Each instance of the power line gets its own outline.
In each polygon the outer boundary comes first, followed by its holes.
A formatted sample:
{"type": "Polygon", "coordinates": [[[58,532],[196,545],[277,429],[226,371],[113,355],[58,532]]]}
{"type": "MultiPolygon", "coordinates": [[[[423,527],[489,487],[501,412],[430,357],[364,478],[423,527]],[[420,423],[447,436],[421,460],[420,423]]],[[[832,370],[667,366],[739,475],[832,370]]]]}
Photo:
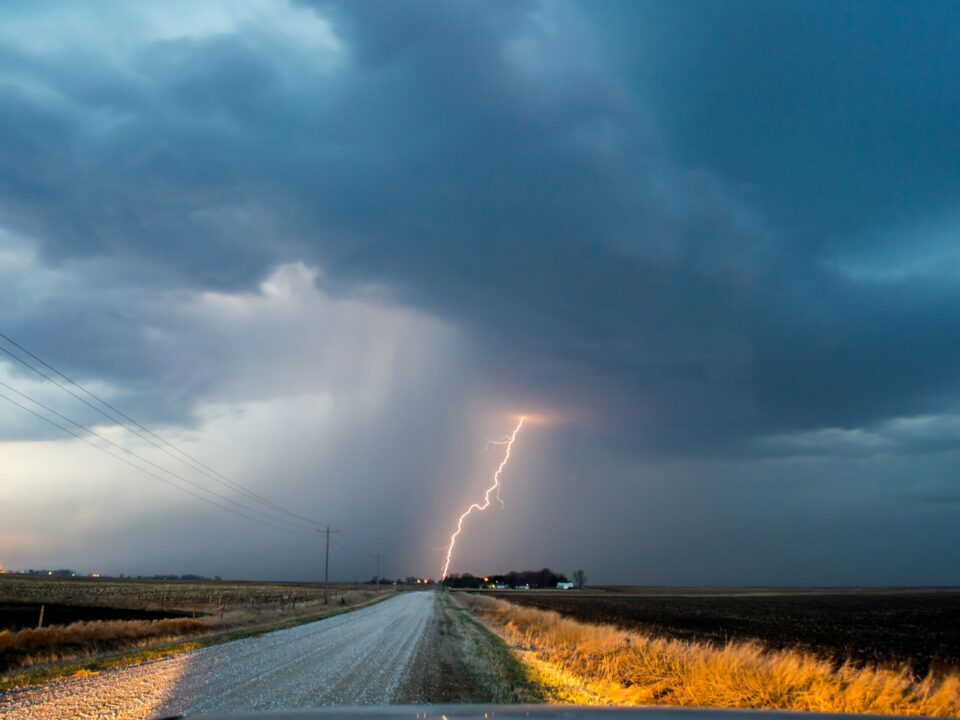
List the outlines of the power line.
{"type": "Polygon", "coordinates": [[[189,485],[245,510],[259,515],[273,522],[280,522],[302,529],[306,527],[284,518],[278,518],[226,496],[209,489],[194,481],[164,467],[144,457],[112,440],[64,415],[63,414],[4,382],[0,381],[1,386],[86,433],[93,436],[142,462],[147,464],[189,485]]]}
{"type": "Polygon", "coordinates": [[[271,501],[210,467],[161,437],[80,384],[2,332],[0,337],[102,405],[109,409],[122,419],[112,416],[66,386],[55,378],[37,368],[6,348],[0,346],[0,350],[18,362],[60,388],[75,398],[114,423],[118,424],[166,454],[216,482],[244,495],[250,499],[284,514],[316,526],[323,526],[320,522],[291,511],[271,501]]]}
{"type": "MultiPolygon", "coordinates": [[[[169,456],[222,485],[245,495],[253,500],[310,524],[319,524],[315,521],[298,515],[248,490],[238,483],[226,478],[226,482],[216,477],[209,472],[173,454],[165,447],[128,424],[114,417],[85,399],[56,379],[28,363],[7,349],[0,346],[0,350],[21,364],[37,373],[112,422],[119,425],[169,456]]],[[[77,387],[118,414],[124,416],[111,405],[40,359],[0,332],[0,337],[6,339],[77,387]]],[[[146,430],[168,446],[168,443],[151,431],[146,430]]],[[[139,427],[144,427],[134,421],[130,421],[139,427]]],[[[193,461],[201,465],[200,461],[193,461]]]]}
{"type": "MultiPolygon", "coordinates": [[[[53,384],[102,416],[202,475],[272,510],[313,526],[324,526],[325,524],[292,511],[247,488],[211,467],[165,439],[64,373],[1,331],[1,338],[103,407],[98,407],[53,376],[30,363],[0,344],[0,350],[17,362],[53,384]]],[[[114,453],[7,396],[0,392],[0,397],[104,453],[172,487],[235,515],[272,528],[300,535],[304,533],[304,526],[283,518],[277,517],[211,490],[128,449],[1,381],[2,386],[94,437],[143,462],[208,494],[232,504],[246,512],[242,512],[185,488],[114,453]],[[273,523],[284,523],[292,527],[283,527],[273,523]],[[266,520],[246,514],[255,513],[266,520]]],[[[355,547],[348,547],[330,538],[330,542],[344,550],[381,561],[382,555],[355,547]]]]}
{"type": "Polygon", "coordinates": [[[340,543],[335,540],[331,539],[330,542],[334,545],[342,550],[366,557],[374,557],[374,555],[348,547],[340,543]]]}
{"type": "Polygon", "coordinates": [[[352,547],[347,547],[341,548],[352,552],[362,555],[368,556],[372,558],[376,558],[376,553],[370,551],[359,547],[355,545],[352,547]]]}
{"type": "MultiPolygon", "coordinates": [[[[383,565],[385,569],[392,569],[402,575],[402,568],[391,562],[383,562],[385,559],[383,555],[379,553],[375,553],[356,547],[350,547],[342,544],[330,538],[330,543],[343,550],[368,559],[376,560],[383,565]]],[[[340,531],[342,536],[342,531],[340,531]]]]}
{"type": "Polygon", "coordinates": [[[248,520],[279,530],[303,536],[305,532],[273,524],[221,504],[211,499],[180,486],[164,477],[156,474],[112,452],[81,435],[35,411],[0,392],[0,398],[5,400],[66,433],[80,440],[94,448],[168,485],[221,509],[248,520]]]}

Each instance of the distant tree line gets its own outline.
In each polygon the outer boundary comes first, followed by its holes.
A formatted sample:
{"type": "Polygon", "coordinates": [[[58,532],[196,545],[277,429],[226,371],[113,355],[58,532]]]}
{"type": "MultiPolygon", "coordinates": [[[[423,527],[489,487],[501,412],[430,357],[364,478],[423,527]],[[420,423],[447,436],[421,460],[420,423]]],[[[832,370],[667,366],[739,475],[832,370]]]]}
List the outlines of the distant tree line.
{"type": "MultiPolygon", "coordinates": [[[[196,574],[181,574],[131,575],[120,574],[115,577],[119,579],[144,580],[171,581],[221,581],[221,576],[217,575],[212,578],[196,574]]],[[[57,569],[53,570],[43,569],[29,569],[21,571],[12,571],[8,574],[19,574],[31,576],[49,576],[62,578],[71,577],[81,577],[80,573],[70,569],[57,569]]],[[[87,576],[108,579],[113,576],[102,575],[98,573],[87,576]]]]}
{"type": "Polygon", "coordinates": [[[135,578],[141,580],[186,581],[220,581],[222,577],[216,576],[213,578],[195,574],[184,574],[180,575],[172,574],[156,574],[158,575],[144,576],[140,575],[135,578]]]}
{"type": "Polygon", "coordinates": [[[567,576],[562,573],[557,573],[548,568],[537,570],[511,571],[505,574],[497,574],[485,576],[475,576],[469,573],[449,575],[444,581],[444,585],[452,588],[475,589],[494,584],[512,587],[528,586],[532,588],[555,588],[558,582],[569,582],[567,576]]]}
{"type": "Polygon", "coordinates": [[[75,576],[77,573],[70,569],[58,569],[54,570],[42,569],[28,569],[21,574],[33,576],[38,576],[71,577],[75,576]]]}

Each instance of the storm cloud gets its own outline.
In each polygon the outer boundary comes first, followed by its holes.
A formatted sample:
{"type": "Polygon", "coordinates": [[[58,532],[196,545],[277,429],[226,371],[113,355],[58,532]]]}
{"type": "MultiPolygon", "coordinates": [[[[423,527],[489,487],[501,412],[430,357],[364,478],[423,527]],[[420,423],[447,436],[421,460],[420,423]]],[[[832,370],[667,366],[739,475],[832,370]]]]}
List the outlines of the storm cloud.
{"type": "MultiPolygon", "coordinates": [[[[13,3],[0,12],[0,266],[4,331],[149,422],[288,503],[307,503],[368,545],[391,545],[398,573],[434,574],[449,515],[481,487],[492,457],[477,450],[519,411],[547,416],[518,457],[512,506],[478,522],[490,544],[465,544],[459,569],[486,572],[530,565],[585,566],[597,582],[948,583],[960,578],[935,560],[935,548],[960,541],[955,473],[960,419],[960,140],[954,119],[960,116],[960,8],[950,3],[690,3],[232,3],[162,7],[13,3]]],[[[310,554],[258,536],[253,567],[224,555],[229,517],[218,534],[184,523],[182,548],[209,547],[191,570],[276,577],[300,573],[310,554]]],[[[3,407],[3,482],[25,488],[45,458],[76,452],[38,421],[3,407]]],[[[74,533],[40,517],[44,502],[10,489],[16,503],[29,505],[5,564],[49,563],[74,533]]],[[[145,538],[121,559],[96,542],[69,562],[160,571],[189,561],[145,538]]],[[[4,380],[37,397],[54,398],[53,389],[6,361],[4,380]]],[[[97,517],[83,527],[96,538],[128,533],[131,524],[97,517]]],[[[150,482],[99,466],[79,474],[142,488],[150,482]]],[[[164,495],[164,519],[196,513],[164,495]]],[[[96,494],[75,492],[79,514],[96,494]]],[[[133,493],[129,517],[145,511],[133,493]]]]}

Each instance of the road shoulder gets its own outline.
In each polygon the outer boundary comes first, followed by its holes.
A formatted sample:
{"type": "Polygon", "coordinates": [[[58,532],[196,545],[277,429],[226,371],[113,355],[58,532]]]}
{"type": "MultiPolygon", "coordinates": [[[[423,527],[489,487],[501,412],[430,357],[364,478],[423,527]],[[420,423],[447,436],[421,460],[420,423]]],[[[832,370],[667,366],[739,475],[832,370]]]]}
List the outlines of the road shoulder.
{"type": "Polygon", "coordinates": [[[506,645],[473,617],[472,613],[457,602],[449,592],[438,591],[436,595],[432,617],[418,647],[406,682],[396,700],[403,703],[535,703],[544,701],[544,696],[506,645]]]}

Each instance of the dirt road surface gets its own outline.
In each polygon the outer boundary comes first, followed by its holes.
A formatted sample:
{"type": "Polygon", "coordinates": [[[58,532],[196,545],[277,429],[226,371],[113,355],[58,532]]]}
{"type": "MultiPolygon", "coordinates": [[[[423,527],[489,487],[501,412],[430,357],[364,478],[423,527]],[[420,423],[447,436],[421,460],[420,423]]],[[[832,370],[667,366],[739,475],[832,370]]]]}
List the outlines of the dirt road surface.
{"type": "Polygon", "coordinates": [[[411,669],[419,648],[429,644],[428,629],[435,625],[436,595],[432,592],[409,592],[360,610],[298,627],[212,647],[137,666],[105,672],[95,676],[75,678],[0,696],[0,717],[10,720],[60,718],[152,718],[181,713],[224,712],[337,705],[383,704],[419,700],[409,697],[411,669]]]}

